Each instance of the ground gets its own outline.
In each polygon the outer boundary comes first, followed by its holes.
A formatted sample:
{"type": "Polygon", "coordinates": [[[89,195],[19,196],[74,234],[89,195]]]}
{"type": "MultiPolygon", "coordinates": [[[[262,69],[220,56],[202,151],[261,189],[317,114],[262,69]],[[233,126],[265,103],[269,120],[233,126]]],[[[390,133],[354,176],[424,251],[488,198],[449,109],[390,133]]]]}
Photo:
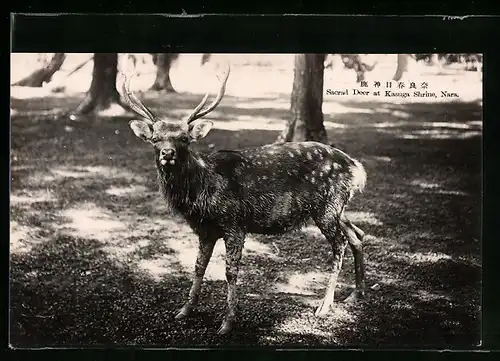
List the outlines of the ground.
{"type": "MultiPolygon", "coordinates": [[[[208,346],[332,346],[336,345],[451,348],[477,346],[480,341],[480,224],[482,107],[479,78],[473,82],[470,74],[450,76],[428,75],[429,84],[464,83],[461,99],[424,101],[325,96],[325,124],[331,141],[364,164],[369,177],[365,192],[354,196],[346,215],[367,233],[364,244],[369,292],[364,299],[352,304],[341,303],[354,286],[353,256],[348,249],[337,289],[336,309],[325,319],[314,318],[314,311],[325,291],[331,255],[327,242],[312,224],[297,232],[281,236],[248,235],[241,268],[239,322],[233,333],[224,337],[216,334],[225,304],[224,246],[219,242],[207,272],[199,308],[191,318],[174,322],[173,317],[187,296],[197,248],[197,239],[183,222],[169,213],[158,194],[151,150],[131,133],[127,119],[118,117],[70,119],[49,117],[50,112],[75,107],[83,98],[83,93],[22,97],[13,90],[12,107],[11,198],[11,283],[10,344],[15,347],[89,345],[208,346]]],[[[231,149],[274,142],[289,114],[289,94],[279,88],[257,96],[233,83],[219,108],[209,116],[217,126],[197,147],[204,150],[231,149]]],[[[141,94],[148,106],[175,121],[197,105],[201,89],[169,95],[141,94]]],[[[325,87],[342,86],[325,81],[325,87]]],[[[243,83],[243,74],[235,75],[243,83]]]]}

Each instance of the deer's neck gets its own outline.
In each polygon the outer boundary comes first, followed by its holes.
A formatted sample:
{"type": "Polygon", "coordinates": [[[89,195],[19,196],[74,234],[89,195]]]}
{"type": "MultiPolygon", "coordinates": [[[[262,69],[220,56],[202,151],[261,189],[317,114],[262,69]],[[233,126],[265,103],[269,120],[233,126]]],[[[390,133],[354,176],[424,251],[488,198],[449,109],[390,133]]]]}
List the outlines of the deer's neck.
{"type": "Polygon", "coordinates": [[[197,209],[196,205],[204,201],[202,199],[208,197],[215,183],[214,179],[215,175],[210,164],[205,157],[193,150],[188,150],[185,159],[182,160],[178,166],[172,167],[162,167],[157,164],[160,190],[172,209],[184,215],[191,213],[197,209]]]}

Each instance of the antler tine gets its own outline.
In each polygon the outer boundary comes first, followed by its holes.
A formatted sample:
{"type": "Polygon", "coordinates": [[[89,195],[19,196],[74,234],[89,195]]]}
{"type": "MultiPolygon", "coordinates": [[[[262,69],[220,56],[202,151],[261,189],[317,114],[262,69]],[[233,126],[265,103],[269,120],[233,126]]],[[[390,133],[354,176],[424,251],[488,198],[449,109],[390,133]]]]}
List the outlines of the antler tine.
{"type": "Polygon", "coordinates": [[[200,118],[209,113],[218,106],[223,97],[225,93],[226,85],[230,72],[230,66],[228,62],[227,67],[227,71],[225,76],[221,83],[219,91],[215,100],[206,108],[200,111],[199,111],[206,101],[208,97],[208,92],[207,94],[202,102],[195,110],[198,110],[192,114],[188,119],[188,124],[195,120],[200,118]]]}
{"type": "Polygon", "coordinates": [[[209,92],[208,91],[202,100],[199,104],[193,111],[186,120],[187,124],[191,123],[195,118],[198,113],[203,107],[207,101],[207,100],[209,96],[209,92]]]}
{"type": "Polygon", "coordinates": [[[127,103],[133,110],[146,119],[154,123],[158,120],[155,115],[147,108],[135,94],[134,92],[130,90],[130,83],[132,78],[138,74],[134,73],[132,76],[128,77],[124,74],[124,81],[122,87],[123,96],[127,103]]]}

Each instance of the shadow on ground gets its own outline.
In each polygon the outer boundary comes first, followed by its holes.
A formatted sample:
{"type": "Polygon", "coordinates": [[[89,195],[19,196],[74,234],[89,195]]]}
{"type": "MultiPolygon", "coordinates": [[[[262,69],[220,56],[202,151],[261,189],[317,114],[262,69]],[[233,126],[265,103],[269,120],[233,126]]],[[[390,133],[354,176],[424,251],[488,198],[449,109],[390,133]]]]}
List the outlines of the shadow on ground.
{"type": "MultiPolygon", "coordinates": [[[[476,103],[396,104],[325,100],[325,123],[331,141],[364,164],[368,173],[367,191],[353,199],[346,215],[366,232],[367,286],[374,286],[363,300],[353,304],[337,303],[335,310],[323,320],[312,317],[327,282],[331,253],[321,234],[313,225],[282,237],[249,235],[243,259],[240,292],[240,323],[233,334],[221,338],[214,334],[220,321],[225,299],[223,244],[216,247],[197,314],[185,321],[172,321],[172,316],[187,295],[198,241],[183,222],[168,213],[157,193],[156,178],[150,148],[132,135],[125,118],[52,119],[40,111],[74,106],[81,98],[13,99],[11,107],[19,113],[12,118],[11,261],[11,344],[16,347],[87,345],[92,344],[178,346],[225,345],[318,346],[345,345],[434,347],[460,348],[479,344],[480,264],[481,105],[476,103]]],[[[274,141],[288,116],[289,98],[248,99],[227,97],[212,117],[218,125],[198,147],[204,150],[256,146],[274,141]]],[[[179,94],[159,98],[146,94],[144,101],[162,114],[178,120],[200,101],[198,96],[179,94]]],[[[348,295],[354,283],[352,257],[348,250],[338,290],[339,299],[348,295]]]]}

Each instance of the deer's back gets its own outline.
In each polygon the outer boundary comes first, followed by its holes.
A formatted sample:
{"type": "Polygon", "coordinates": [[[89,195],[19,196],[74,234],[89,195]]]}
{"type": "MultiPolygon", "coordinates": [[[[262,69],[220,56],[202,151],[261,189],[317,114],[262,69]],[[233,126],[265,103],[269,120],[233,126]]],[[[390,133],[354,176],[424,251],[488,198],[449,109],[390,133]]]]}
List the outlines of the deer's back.
{"type": "Polygon", "coordinates": [[[283,232],[298,228],[309,220],[314,213],[328,206],[342,207],[347,190],[346,184],[350,178],[349,168],[354,164],[352,159],[344,153],[325,144],[313,142],[303,142],[301,143],[288,143],[243,149],[236,152],[218,152],[212,158],[216,168],[228,181],[228,186],[234,196],[242,206],[238,212],[249,232],[270,234],[283,232]]]}

